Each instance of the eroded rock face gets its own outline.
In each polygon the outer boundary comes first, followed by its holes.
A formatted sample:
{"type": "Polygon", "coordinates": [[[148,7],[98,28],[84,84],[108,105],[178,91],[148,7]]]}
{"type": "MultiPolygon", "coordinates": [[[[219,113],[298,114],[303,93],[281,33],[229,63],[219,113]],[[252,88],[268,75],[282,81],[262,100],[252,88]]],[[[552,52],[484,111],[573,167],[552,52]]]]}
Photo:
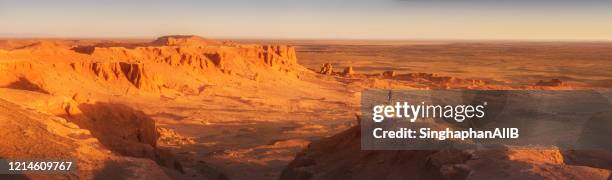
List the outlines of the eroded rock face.
{"type": "Polygon", "coordinates": [[[343,72],[343,75],[346,76],[350,76],[356,73],[354,71],[352,67],[353,66],[349,66],[345,68],[343,72]]]}
{"type": "MultiPolygon", "coordinates": [[[[162,168],[153,161],[148,159],[141,159],[117,156],[108,151],[105,147],[91,135],[90,131],[81,128],[63,118],[28,110],[23,108],[19,105],[0,99],[0,135],[4,138],[0,143],[0,157],[16,159],[67,159],[76,160],[78,163],[77,173],[64,175],[62,178],[78,179],[91,179],[107,177],[119,177],[139,179],[171,179],[166,174],[162,168]],[[131,164],[139,164],[135,167],[131,164]]],[[[13,179],[26,178],[39,179],[57,179],[58,177],[53,174],[28,174],[19,176],[0,175],[0,179],[13,179]]]]}
{"type": "Polygon", "coordinates": [[[507,89],[507,87],[494,85],[490,85],[483,80],[477,79],[468,79],[449,76],[445,76],[432,73],[403,73],[401,74],[391,70],[380,72],[382,73],[366,74],[356,73],[351,66],[345,68],[343,72],[334,72],[331,64],[325,63],[319,72],[321,74],[346,77],[350,77],[354,84],[368,88],[388,89],[397,88],[393,85],[398,85],[397,87],[405,87],[404,83],[413,83],[418,88],[422,88],[423,86],[430,89],[450,89],[454,88],[467,89],[473,89],[477,88],[482,89],[507,89]]]}
{"type": "Polygon", "coordinates": [[[46,71],[41,71],[43,64],[26,61],[20,61],[4,62],[0,61],[0,74],[3,74],[0,77],[0,87],[23,90],[39,92],[49,94],[51,93],[51,89],[47,82],[44,75],[46,71]]]}
{"type": "Polygon", "coordinates": [[[395,72],[393,71],[384,71],[382,74],[382,76],[386,78],[390,78],[395,76],[395,72]]]}
{"type": "Polygon", "coordinates": [[[540,80],[533,85],[525,87],[528,89],[545,90],[568,90],[581,89],[585,87],[577,87],[573,85],[575,84],[570,84],[559,79],[554,78],[547,81],[541,80],[540,80]]]}
{"type": "MultiPolygon", "coordinates": [[[[11,93],[12,101],[25,104],[39,112],[28,112],[24,114],[43,112],[51,114],[80,130],[87,131],[88,138],[96,140],[97,144],[82,146],[78,140],[82,135],[76,135],[77,139],[53,139],[51,130],[49,146],[54,146],[55,150],[80,148],[89,149],[93,152],[104,151],[105,155],[94,163],[100,165],[89,169],[98,170],[105,168],[122,170],[123,167],[114,163],[128,159],[137,159],[133,169],[141,172],[124,171],[132,178],[137,174],[153,174],[155,177],[139,177],[145,179],[165,179],[167,175],[160,175],[140,169],[150,166],[153,171],[166,167],[180,178],[184,172],[183,165],[170,150],[158,146],[159,136],[155,121],[143,112],[132,108],[131,104],[110,102],[113,99],[131,98],[131,95],[144,95],[137,97],[158,98],[167,98],[168,96],[197,95],[209,84],[229,82],[235,78],[242,78],[251,82],[254,76],[257,81],[270,77],[283,80],[286,74],[304,69],[297,62],[294,47],[280,45],[249,45],[230,43],[221,43],[192,36],[168,36],[149,43],[110,43],[73,46],[61,44],[38,43],[0,51],[0,87],[11,93]],[[108,157],[118,158],[107,164],[108,157]],[[33,96],[21,98],[21,95],[33,96]],[[27,98],[29,102],[20,102],[27,98]]],[[[39,157],[75,157],[74,153],[70,152],[64,155],[54,151],[47,155],[35,146],[39,140],[29,139],[29,142],[4,142],[0,147],[15,147],[20,144],[31,146],[32,151],[20,152],[5,148],[0,149],[0,156],[41,158],[39,157]]],[[[39,125],[23,121],[25,126],[17,126],[5,129],[19,131],[14,134],[23,134],[28,131],[39,133],[39,125]]],[[[202,176],[223,179],[226,175],[205,164],[198,167],[207,170],[202,176]]],[[[0,117],[12,114],[8,111],[0,111],[0,117]]],[[[19,122],[8,121],[2,124],[10,125],[19,122]]],[[[171,143],[190,143],[189,138],[184,141],[171,143]]],[[[92,173],[82,179],[91,179],[92,173]]],[[[94,161],[83,156],[84,161],[94,161]]],[[[47,116],[39,121],[48,121],[47,116]]]]}
{"type": "Polygon", "coordinates": [[[562,81],[558,79],[552,79],[549,81],[543,81],[541,80],[539,81],[534,85],[539,86],[546,86],[559,87],[567,85],[562,81]]]}
{"type": "Polygon", "coordinates": [[[332,75],[334,73],[333,68],[333,66],[329,63],[325,63],[321,68],[319,72],[319,73],[328,75],[332,75]]]}
{"type": "Polygon", "coordinates": [[[82,62],[78,63],[71,63],[70,65],[72,69],[81,74],[90,74],[99,79],[106,81],[115,83],[119,83],[126,82],[131,84],[137,88],[152,91],[159,91],[163,83],[159,80],[155,78],[151,74],[149,70],[145,68],[145,64],[141,63],[115,62],[82,62]]]}
{"type": "Polygon", "coordinates": [[[250,64],[268,67],[280,70],[293,70],[293,66],[297,66],[297,58],[295,54],[295,48],[287,45],[243,45],[239,44],[225,45],[218,43],[210,43],[209,40],[199,40],[199,37],[180,37],[163,37],[150,43],[156,45],[160,44],[163,46],[148,46],[146,45],[129,48],[125,47],[94,47],[90,54],[95,57],[113,60],[126,60],[146,62],[154,62],[166,64],[172,66],[184,66],[202,70],[213,68],[224,69],[228,68],[234,71],[244,71],[248,70],[242,65],[250,64]]]}
{"type": "Polygon", "coordinates": [[[69,116],[70,119],[74,119],[76,124],[83,128],[90,130],[94,136],[98,138],[102,143],[120,153],[131,156],[142,157],[153,156],[153,154],[145,154],[152,152],[152,148],[156,147],[158,136],[156,128],[155,121],[144,114],[143,112],[135,110],[125,105],[108,103],[98,103],[91,104],[83,104],[79,105],[79,109],[83,114],[69,116]]]}
{"type": "Polygon", "coordinates": [[[95,103],[85,103],[78,105],[76,112],[67,114],[65,118],[73,122],[82,128],[89,130],[92,136],[98,139],[102,145],[114,152],[125,156],[151,159],[163,166],[176,169],[178,171],[183,172],[183,167],[169,150],[161,149],[157,147],[159,136],[158,129],[154,120],[142,112],[131,108],[122,104],[97,102],[95,103]]]}
{"type": "Polygon", "coordinates": [[[166,46],[212,46],[221,45],[222,43],[197,36],[191,35],[169,35],[171,36],[166,36],[160,37],[150,43],[151,45],[166,46]]]}
{"type": "MultiPolygon", "coordinates": [[[[157,93],[167,90],[183,92],[184,87],[202,83],[203,81],[212,82],[225,78],[243,78],[250,79],[256,74],[270,74],[265,76],[284,78],[288,74],[296,74],[304,68],[298,64],[294,47],[283,45],[256,45],[229,43],[223,43],[194,36],[165,36],[148,43],[103,43],[92,45],[82,45],[74,47],[37,42],[20,48],[0,51],[0,71],[4,76],[0,78],[0,87],[8,87],[69,96],[74,93],[65,89],[79,90],[84,83],[88,84],[95,83],[101,87],[88,90],[103,89],[115,90],[115,94],[121,93],[125,94],[142,92],[157,93]],[[71,79],[65,82],[59,82],[58,79],[63,80],[71,79]]],[[[189,89],[197,89],[197,86],[189,89]]]]}
{"type": "Polygon", "coordinates": [[[421,82],[426,83],[430,83],[439,86],[439,88],[446,89],[459,86],[483,86],[487,84],[485,81],[476,79],[464,79],[455,77],[447,76],[442,76],[437,74],[429,73],[409,73],[405,74],[401,74],[393,75],[394,79],[405,81],[421,82]]]}
{"type": "Polygon", "coordinates": [[[282,173],[280,179],[408,179],[441,179],[440,173],[433,173],[428,165],[428,157],[436,153],[436,151],[362,151],[360,141],[360,128],[354,127],[337,135],[311,143],[306,149],[295,158],[282,173]]]}

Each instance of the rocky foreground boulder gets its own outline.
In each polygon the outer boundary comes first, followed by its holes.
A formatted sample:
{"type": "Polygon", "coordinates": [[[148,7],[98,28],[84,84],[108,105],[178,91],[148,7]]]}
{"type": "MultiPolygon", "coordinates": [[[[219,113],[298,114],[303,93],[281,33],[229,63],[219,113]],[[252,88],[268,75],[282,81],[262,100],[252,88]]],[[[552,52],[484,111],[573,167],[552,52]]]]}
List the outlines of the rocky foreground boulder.
{"type": "Polygon", "coordinates": [[[509,148],[505,150],[471,151],[450,150],[438,151],[407,150],[403,151],[361,151],[360,136],[360,127],[354,127],[337,135],[314,142],[296,157],[282,173],[280,179],[399,179],[548,179],[610,179],[612,172],[611,167],[601,166],[602,160],[609,159],[610,155],[599,157],[600,161],[592,161],[580,164],[575,163],[577,158],[587,162],[589,158],[585,154],[591,153],[582,151],[581,156],[574,152],[570,153],[554,149],[546,150],[515,150],[509,148]]]}
{"type": "MultiPolygon", "coordinates": [[[[89,130],[80,128],[78,125],[70,122],[63,118],[42,113],[27,109],[19,105],[0,99],[0,135],[2,139],[0,143],[0,158],[5,159],[69,159],[76,160],[78,164],[78,173],[59,177],[75,179],[90,179],[98,177],[104,177],[146,179],[170,179],[167,168],[158,166],[155,161],[149,159],[135,158],[123,156],[117,156],[107,149],[100,142],[89,130]]],[[[20,176],[23,178],[55,179],[59,176],[45,174],[29,174],[20,176]]],[[[7,178],[19,178],[16,176],[0,175],[0,179],[7,178]]],[[[113,136],[111,133],[106,136],[113,136]]]]}

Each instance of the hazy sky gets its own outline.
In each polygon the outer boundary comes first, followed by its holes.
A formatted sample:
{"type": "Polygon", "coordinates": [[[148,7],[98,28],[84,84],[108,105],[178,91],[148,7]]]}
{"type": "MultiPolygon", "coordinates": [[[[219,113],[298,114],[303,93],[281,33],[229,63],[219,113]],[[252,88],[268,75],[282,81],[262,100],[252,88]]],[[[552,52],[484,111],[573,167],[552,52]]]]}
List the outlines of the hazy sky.
{"type": "Polygon", "coordinates": [[[165,0],[155,1],[133,0],[79,1],[52,0],[38,1],[18,0],[12,1],[0,0],[0,36],[105,37],[151,37],[170,34],[195,34],[209,37],[226,38],[320,38],[397,39],[507,39],[560,40],[612,40],[612,0],[418,0],[265,0],[173,1],[165,0]]]}

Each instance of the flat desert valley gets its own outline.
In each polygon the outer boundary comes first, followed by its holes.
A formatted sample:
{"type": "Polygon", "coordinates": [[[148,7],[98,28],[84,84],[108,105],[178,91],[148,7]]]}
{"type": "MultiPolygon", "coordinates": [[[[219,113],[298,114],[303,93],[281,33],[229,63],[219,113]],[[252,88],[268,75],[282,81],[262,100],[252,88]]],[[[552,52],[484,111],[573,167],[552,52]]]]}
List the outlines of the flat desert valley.
{"type": "MultiPolygon", "coordinates": [[[[165,36],[155,39],[139,40],[87,39],[0,39],[0,137],[0,157],[25,158],[56,158],[77,159],[80,173],[59,177],[76,179],[103,177],[143,179],[362,179],[375,178],[400,179],[407,173],[416,178],[449,179],[466,178],[493,178],[503,174],[516,178],[580,178],[607,179],[612,171],[612,151],[516,150],[450,153],[445,151],[360,151],[358,123],[361,91],[365,89],[391,89],[568,90],[610,90],[612,86],[612,43],[600,42],[442,41],[290,40],[213,40],[195,36],[165,36]]],[[[29,174],[32,178],[57,178],[57,175],[29,174]]]]}

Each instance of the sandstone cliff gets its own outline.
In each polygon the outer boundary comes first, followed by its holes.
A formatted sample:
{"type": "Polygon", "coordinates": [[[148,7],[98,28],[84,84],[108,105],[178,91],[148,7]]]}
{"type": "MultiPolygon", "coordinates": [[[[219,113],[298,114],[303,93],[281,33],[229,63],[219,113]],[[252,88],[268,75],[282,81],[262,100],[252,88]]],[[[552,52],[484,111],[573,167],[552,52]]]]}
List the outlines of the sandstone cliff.
{"type": "MultiPolygon", "coordinates": [[[[93,43],[80,43],[69,41],[36,41],[25,44],[9,44],[10,48],[0,50],[0,118],[4,128],[0,132],[4,136],[15,140],[0,142],[0,147],[12,147],[0,149],[0,157],[42,158],[77,158],[86,169],[74,177],[87,179],[111,173],[122,173],[123,177],[142,179],[185,178],[185,167],[169,149],[159,147],[160,129],[153,118],[125,102],[132,98],[152,99],[162,101],[167,98],[197,95],[209,87],[231,85],[235,82],[256,84],[262,81],[293,82],[305,69],[298,64],[294,47],[282,45],[256,45],[219,42],[195,36],[165,36],[150,42],[124,43],[105,42],[93,43]],[[127,161],[142,164],[135,167],[116,165],[127,161]],[[44,138],[50,139],[42,143],[50,149],[46,151],[35,143],[44,138]],[[24,138],[15,137],[26,131],[34,133],[24,138]],[[13,147],[25,148],[28,152],[21,152],[13,147]],[[70,134],[77,130],[83,134],[70,134]],[[152,173],[144,173],[148,167],[152,173]],[[80,138],[87,138],[86,143],[80,138]],[[75,148],[80,151],[71,152],[75,148]]],[[[188,169],[194,178],[221,179],[227,178],[223,174],[205,164],[197,163],[188,169]]],[[[167,130],[161,135],[173,134],[167,130]]],[[[198,162],[190,159],[189,163],[198,162]]]]}
{"type": "MultiPolygon", "coordinates": [[[[0,143],[0,157],[16,159],[69,159],[76,160],[78,164],[78,169],[76,174],[69,174],[61,177],[72,179],[91,179],[105,177],[144,179],[171,179],[164,171],[164,169],[159,166],[152,160],[117,156],[104,148],[99,148],[103,145],[91,134],[89,130],[83,129],[73,123],[67,121],[66,119],[26,109],[19,105],[0,99],[0,135],[4,138],[0,143]],[[110,164],[113,168],[111,169],[104,169],[109,167],[110,164]],[[139,164],[139,166],[133,166],[129,164],[139,164]]],[[[31,174],[16,176],[0,175],[0,179],[5,178],[14,178],[57,179],[58,176],[51,174],[35,174],[31,174]]]]}
{"type": "Polygon", "coordinates": [[[213,83],[221,83],[233,78],[253,79],[253,77],[296,78],[300,72],[305,69],[298,64],[294,48],[286,45],[254,45],[230,43],[223,43],[194,36],[165,36],[148,43],[101,43],[90,45],[69,45],[51,42],[37,42],[18,48],[0,51],[0,72],[6,76],[0,77],[0,87],[10,87],[19,89],[32,90],[54,94],[70,95],[84,88],[97,86],[101,88],[91,88],[82,91],[90,92],[95,91],[108,94],[143,93],[157,93],[168,92],[184,93],[186,86],[189,92],[196,91],[202,85],[213,83]]]}

